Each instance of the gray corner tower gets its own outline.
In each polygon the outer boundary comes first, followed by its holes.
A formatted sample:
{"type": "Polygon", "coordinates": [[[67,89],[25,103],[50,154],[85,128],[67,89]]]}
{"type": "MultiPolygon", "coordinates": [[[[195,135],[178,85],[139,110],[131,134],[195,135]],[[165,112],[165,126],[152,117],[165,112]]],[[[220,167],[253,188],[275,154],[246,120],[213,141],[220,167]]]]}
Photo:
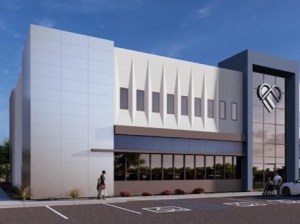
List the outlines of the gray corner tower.
{"type": "Polygon", "coordinates": [[[244,112],[243,125],[243,130],[246,137],[246,141],[244,147],[244,152],[245,156],[242,163],[243,187],[244,190],[252,190],[257,187],[261,187],[267,177],[272,175],[275,170],[280,171],[286,182],[293,180],[299,176],[299,167],[298,163],[299,155],[298,146],[299,148],[298,112],[299,108],[298,93],[299,78],[298,73],[298,63],[294,61],[288,60],[266,55],[256,52],[246,50],[219,63],[219,67],[236,70],[243,72],[243,84],[244,94],[243,99],[244,103],[243,108],[244,112]],[[259,86],[263,84],[269,86],[273,95],[266,95],[268,98],[259,99],[257,92],[260,91],[259,86]],[[271,109],[266,107],[264,100],[272,104],[271,109]],[[280,99],[274,99],[276,95],[279,88],[280,99]]]}

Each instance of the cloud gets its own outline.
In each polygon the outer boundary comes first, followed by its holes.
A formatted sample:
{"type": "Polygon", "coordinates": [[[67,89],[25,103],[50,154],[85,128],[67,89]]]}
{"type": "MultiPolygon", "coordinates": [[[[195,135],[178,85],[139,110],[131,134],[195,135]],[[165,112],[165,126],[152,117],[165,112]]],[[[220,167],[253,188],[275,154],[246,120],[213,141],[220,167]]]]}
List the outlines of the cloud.
{"type": "Polygon", "coordinates": [[[21,37],[20,36],[20,34],[16,31],[10,26],[9,26],[5,20],[1,19],[0,20],[0,32],[6,36],[17,38],[21,37]]]}
{"type": "Polygon", "coordinates": [[[214,9],[214,7],[212,6],[206,6],[206,7],[195,9],[187,13],[184,18],[180,25],[180,28],[186,28],[192,25],[196,22],[198,22],[207,18],[213,13],[214,9]]]}
{"type": "Polygon", "coordinates": [[[211,15],[213,10],[213,7],[209,6],[207,7],[201,8],[196,11],[196,14],[198,18],[202,19],[207,17],[211,15]]]}
{"type": "Polygon", "coordinates": [[[38,19],[37,24],[45,27],[53,28],[55,24],[55,21],[51,19],[45,18],[43,19],[39,20],[38,19]]]}
{"type": "Polygon", "coordinates": [[[189,43],[188,45],[186,41],[185,43],[175,43],[169,46],[166,52],[165,52],[168,56],[173,57],[180,57],[181,53],[186,49],[189,47],[189,43]]]}
{"type": "Polygon", "coordinates": [[[16,12],[17,11],[22,10],[20,9],[24,8],[24,4],[23,1],[19,0],[9,0],[11,1],[6,1],[1,3],[1,6],[2,8],[7,10],[16,12]]]}
{"type": "Polygon", "coordinates": [[[154,48],[151,52],[151,53],[159,55],[163,55],[168,57],[177,58],[181,58],[184,53],[184,52],[197,46],[201,43],[202,39],[200,38],[189,38],[191,39],[179,40],[173,41],[172,43],[164,44],[160,44],[154,48]]]}
{"type": "Polygon", "coordinates": [[[143,1],[141,0],[125,0],[127,1],[119,0],[79,0],[75,1],[71,0],[58,1],[52,0],[45,0],[41,2],[42,7],[46,9],[47,10],[54,11],[58,11],[66,13],[82,13],[86,14],[91,13],[96,13],[104,11],[126,10],[130,10],[134,9],[140,5],[142,5],[143,1]]]}

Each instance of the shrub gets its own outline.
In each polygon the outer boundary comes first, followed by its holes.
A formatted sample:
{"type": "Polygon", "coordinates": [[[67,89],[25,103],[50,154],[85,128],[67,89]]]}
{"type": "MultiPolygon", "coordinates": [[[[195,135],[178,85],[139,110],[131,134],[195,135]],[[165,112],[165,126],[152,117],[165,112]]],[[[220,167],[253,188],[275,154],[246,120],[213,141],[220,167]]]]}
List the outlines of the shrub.
{"type": "Polygon", "coordinates": [[[121,191],[120,194],[121,197],[131,197],[132,195],[132,193],[128,191],[121,191]]]}
{"type": "Polygon", "coordinates": [[[173,191],[169,190],[165,190],[160,193],[163,195],[172,195],[173,193],[173,191]]]}
{"type": "Polygon", "coordinates": [[[75,199],[79,197],[80,195],[80,190],[78,188],[74,188],[70,190],[69,195],[72,199],[75,199]]]}
{"type": "Polygon", "coordinates": [[[195,188],[192,192],[194,194],[199,194],[204,193],[204,189],[200,187],[199,188],[195,188]]]}
{"type": "Polygon", "coordinates": [[[179,189],[175,189],[174,192],[176,195],[180,195],[185,194],[185,191],[181,189],[177,188],[179,189]]]}
{"type": "Polygon", "coordinates": [[[152,196],[153,194],[149,192],[144,192],[143,191],[142,196],[152,196]]]}
{"type": "Polygon", "coordinates": [[[29,186],[19,186],[21,187],[16,187],[15,190],[15,194],[18,199],[25,200],[29,199],[31,195],[31,191],[29,186]]]}

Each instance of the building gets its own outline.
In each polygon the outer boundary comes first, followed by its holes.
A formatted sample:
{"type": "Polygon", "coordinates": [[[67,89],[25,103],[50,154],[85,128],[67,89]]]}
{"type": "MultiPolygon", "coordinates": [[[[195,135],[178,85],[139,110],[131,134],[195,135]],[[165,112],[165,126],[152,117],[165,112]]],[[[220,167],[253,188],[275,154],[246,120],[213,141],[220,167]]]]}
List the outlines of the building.
{"type": "Polygon", "coordinates": [[[216,67],[139,52],[115,47],[113,41],[32,25],[23,51],[22,70],[16,87],[12,92],[10,101],[11,105],[12,178],[13,184],[30,186],[32,190],[32,198],[58,198],[67,197],[70,190],[75,187],[79,188],[83,197],[96,195],[96,182],[102,170],[107,170],[108,195],[119,195],[119,191],[129,191],[136,195],[148,192],[157,194],[167,189],[173,190],[177,187],[189,192],[200,186],[207,192],[215,192],[252,190],[263,186],[264,179],[275,170],[279,170],[286,180],[292,180],[299,176],[299,146],[298,113],[299,109],[298,64],[294,61],[278,58],[247,50],[223,61],[216,67]]]}

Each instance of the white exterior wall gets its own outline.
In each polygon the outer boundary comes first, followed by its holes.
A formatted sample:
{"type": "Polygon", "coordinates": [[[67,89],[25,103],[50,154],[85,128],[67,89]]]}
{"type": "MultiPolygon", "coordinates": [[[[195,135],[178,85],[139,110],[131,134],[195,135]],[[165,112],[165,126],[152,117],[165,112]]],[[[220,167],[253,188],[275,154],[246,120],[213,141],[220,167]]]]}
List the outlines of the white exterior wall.
{"type": "Polygon", "coordinates": [[[31,178],[32,198],[61,197],[68,197],[68,192],[74,187],[79,188],[82,196],[95,196],[97,193],[95,188],[97,179],[103,170],[107,170],[108,194],[113,194],[113,153],[97,153],[91,152],[91,148],[113,149],[114,145],[113,138],[114,106],[114,73],[113,42],[77,34],[36,26],[31,26],[30,33],[30,68],[31,130],[31,178]]]}
{"type": "Polygon", "coordinates": [[[14,110],[14,114],[11,114],[14,126],[12,128],[13,133],[12,138],[13,138],[11,142],[13,147],[12,152],[12,165],[11,163],[12,169],[12,184],[15,186],[21,186],[22,184],[21,170],[22,168],[22,75],[20,75],[15,91],[15,95],[13,104],[14,110]]]}
{"type": "Polygon", "coordinates": [[[119,125],[173,129],[213,132],[233,133],[242,134],[242,99],[243,95],[242,88],[242,73],[210,66],[143,53],[119,48],[115,48],[116,86],[116,124],[119,125]],[[120,87],[129,88],[129,110],[120,109],[120,87]],[[145,111],[136,111],[136,90],[145,90],[145,111]],[[160,113],[152,113],[152,92],[160,92],[160,113]],[[167,114],[167,94],[175,94],[175,114],[167,114]],[[188,96],[189,112],[188,116],[181,116],[181,96],[188,96]],[[201,98],[202,108],[201,117],[194,117],[194,97],[201,98]],[[219,100],[226,101],[226,120],[219,120],[219,100]],[[207,118],[207,102],[208,98],[214,100],[214,118],[207,118]],[[231,121],[231,102],[237,103],[238,107],[238,121],[231,121]]]}
{"type": "Polygon", "coordinates": [[[108,151],[114,149],[114,125],[122,125],[226,133],[242,133],[242,74],[238,72],[134,51],[114,48],[112,41],[31,25],[29,37],[23,53],[22,75],[18,83],[15,94],[15,100],[14,155],[16,159],[14,165],[15,170],[14,179],[15,185],[20,183],[31,186],[32,192],[32,198],[52,198],[67,197],[70,190],[75,187],[80,189],[81,196],[96,196],[96,181],[103,169],[107,171],[108,194],[112,195],[114,191],[113,181],[114,171],[114,153],[108,151]],[[120,110],[120,87],[129,88],[129,110],[120,110]],[[145,90],[145,111],[136,111],[136,90],[145,90]],[[160,113],[152,113],[152,92],[160,92],[160,113]],[[167,114],[167,94],[175,94],[175,114],[167,114]],[[219,120],[219,99],[227,102],[227,120],[219,120]],[[215,118],[207,118],[207,99],[215,99],[215,118]],[[189,112],[188,116],[181,116],[181,96],[188,96],[189,112]],[[194,117],[194,97],[199,97],[202,101],[201,117],[194,117]],[[238,121],[231,121],[230,114],[231,102],[236,102],[238,106],[238,121]],[[91,152],[92,148],[109,150],[105,152],[91,152]],[[22,165],[22,178],[20,171],[22,165]]]}

